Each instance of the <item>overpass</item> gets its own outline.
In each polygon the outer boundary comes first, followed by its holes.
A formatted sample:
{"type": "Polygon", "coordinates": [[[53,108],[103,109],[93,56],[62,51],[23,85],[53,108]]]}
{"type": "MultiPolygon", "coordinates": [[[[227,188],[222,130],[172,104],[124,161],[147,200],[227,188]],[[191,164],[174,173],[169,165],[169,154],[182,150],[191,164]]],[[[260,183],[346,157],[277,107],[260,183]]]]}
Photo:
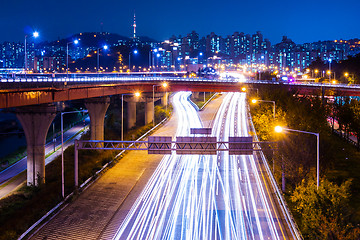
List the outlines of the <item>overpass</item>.
{"type": "Polygon", "coordinates": [[[240,82],[236,79],[221,79],[191,78],[164,76],[153,77],[151,76],[133,76],[90,77],[87,76],[70,78],[63,77],[59,78],[43,77],[30,78],[0,79],[1,83],[0,88],[0,108],[7,108],[58,102],[107,96],[137,92],[146,92],[151,93],[153,86],[165,82],[169,82],[168,92],[182,91],[205,92],[235,92],[240,91],[241,87],[245,85],[250,85],[255,88],[261,88],[261,86],[271,86],[276,87],[281,86],[285,86],[290,90],[295,90],[302,94],[333,96],[360,96],[360,85],[333,84],[311,83],[299,83],[264,81],[253,81],[249,80],[240,82]]]}
{"type": "MultiPolygon", "coordinates": [[[[297,91],[301,94],[306,94],[328,96],[332,95],[341,96],[360,96],[360,86],[356,85],[323,84],[313,83],[283,83],[268,81],[240,81],[234,78],[222,79],[192,78],[173,76],[135,76],[128,75],[103,75],[99,76],[75,75],[70,78],[64,77],[55,78],[48,76],[38,76],[30,78],[19,77],[15,78],[2,78],[0,86],[0,108],[14,108],[17,116],[23,127],[27,141],[27,181],[29,185],[36,185],[45,180],[45,139],[50,125],[57,113],[54,103],[81,99],[85,99],[85,105],[89,112],[90,120],[91,140],[104,140],[104,120],[107,109],[110,104],[110,96],[114,95],[129,94],[142,91],[142,99],[145,103],[145,123],[153,122],[154,102],[153,92],[158,92],[156,98],[161,100],[166,105],[168,96],[167,92],[185,91],[200,92],[239,92],[243,86],[250,86],[250,88],[259,88],[263,86],[282,87],[297,91]],[[160,84],[167,81],[168,86],[165,90],[160,84]]],[[[136,117],[136,104],[137,100],[132,97],[124,98],[128,103],[128,125],[133,127],[136,117]]]]}

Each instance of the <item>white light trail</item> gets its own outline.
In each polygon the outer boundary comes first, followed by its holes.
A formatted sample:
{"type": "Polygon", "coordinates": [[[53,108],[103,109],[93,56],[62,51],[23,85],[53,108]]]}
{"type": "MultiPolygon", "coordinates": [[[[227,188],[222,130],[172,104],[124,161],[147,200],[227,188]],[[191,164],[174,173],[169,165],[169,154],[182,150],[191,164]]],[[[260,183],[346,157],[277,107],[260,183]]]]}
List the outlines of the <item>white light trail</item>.
{"type": "MultiPolygon", "coordinates": [[[[253,156],[234,156],[224,151],[215,156],[191,155],[178,155],[174,154],[165,156],[124,220],[113,239],[285,239],[280,221],[269,203],[269,197],[264,189],[264,185],[258,160],[253,156]]],[[[227,140],[229,136],[249,136],[249,128],[246,116],[245,93],[230,93],[225,97],[214,121],[213,134],[220,140],[227,140]]],[[[195,127],[201,127],[199,116],[188,100],[190,92],[182,92],[174,95],[173,101],[179,120],[176,136],[189,136],[189,129],[195,127]]]]}

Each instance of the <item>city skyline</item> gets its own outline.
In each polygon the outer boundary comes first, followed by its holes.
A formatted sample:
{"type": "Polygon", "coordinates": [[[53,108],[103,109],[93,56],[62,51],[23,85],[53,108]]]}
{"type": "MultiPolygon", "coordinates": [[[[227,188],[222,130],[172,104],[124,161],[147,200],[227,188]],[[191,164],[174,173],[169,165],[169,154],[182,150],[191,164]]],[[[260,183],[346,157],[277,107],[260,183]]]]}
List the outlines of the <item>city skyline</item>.
{"type": "Polygon", "coordinates": [[[3,13],[0,17],[0,26],[4,34],[0,34],[0,41],[21,42],[26,34],[30,34],[34,30],[38,30],[41,34],[39,41],[49,41],[68,37],[77,32],[112,32],[129,37],[133,35],[133,14],[136,9],[137,27],[137,35],[150,37],[160,41],[170,38],[173,34],[184,35],[193,30],[197,31],[200,35],[205,35],[211,32],[224,36],[237,31],[250,33],[260,31],[273,42],[280,42],[282,37],[286,35],[297,43],[315,42],[321,40],[329,40],[358,38],[360,34],[357,25],[356,10],[360,3],[356,1],[349,1],[345,4],[335,4],[331,1],[320,1],[316,2],[304,1],[300,4],[296,3],[290,3],[280,0],[270,3],[260,0],[255,3],[225,1],[221,6],[212,2],[205,4],[201,2],[192,2],[185,0],[181,4],[160,2],[154,4],[143,1],[117,3],[106,0],[100,3],[93,1],[85,5],[81,2],[62,1],[61,5],[49,2],[40,1],[36,4],[21,0],[16,3],[9,2],[3,5],[3,13]]]}

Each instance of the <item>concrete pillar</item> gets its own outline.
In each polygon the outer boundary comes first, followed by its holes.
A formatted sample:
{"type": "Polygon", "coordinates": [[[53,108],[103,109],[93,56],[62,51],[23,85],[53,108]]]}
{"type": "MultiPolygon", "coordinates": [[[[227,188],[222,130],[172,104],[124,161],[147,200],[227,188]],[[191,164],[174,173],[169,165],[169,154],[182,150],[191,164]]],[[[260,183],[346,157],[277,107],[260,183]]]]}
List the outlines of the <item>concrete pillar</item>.
{"type": "Polygon", "coordinates": [[[136,125],[136,102],[135,98],[133,98],[126,100],[127,102],[127,111],[128,129],[130,129],[136,125]]]}
{"type": "Polygon", "coordinates": [[[193,98],[199,98],[199,92],[192,92],[193,98]]]}
{"type": "Polygon", "coordinates": [[[153,99],[151,98],[146,98],[145,105],[145,124],[148,124],[152,122],[153,120],[154,112],[153,99]]]}
{"type": "Polygon", "coordinates": [[[100,98],[94,98],[88,99],[85,101],[85,105],[88,110],[90,118],[90,122],[91,140],[104,140],[104,120],[106,112],[110,104],[110,98],[108,97],[102,97],[100,98]]]}
{"type": "Polygon", "coordinates": [[[168,99],[169,93],[167,92],[165,92],[161,99],[161,101],[163,106],[167,106],[168,104],[168,99]]]}
{"type": "Polygon", "coordinates": [[[46,137],[49,128],[52,122],[56,115],[56,106],[48,104],[40,105],[22,107],[16,109],[16,115],[20,122],[24,130],[26,138],[27,144],[27,186],[37,186],[41,183],[45,183],[45,145],[46,137]]]}

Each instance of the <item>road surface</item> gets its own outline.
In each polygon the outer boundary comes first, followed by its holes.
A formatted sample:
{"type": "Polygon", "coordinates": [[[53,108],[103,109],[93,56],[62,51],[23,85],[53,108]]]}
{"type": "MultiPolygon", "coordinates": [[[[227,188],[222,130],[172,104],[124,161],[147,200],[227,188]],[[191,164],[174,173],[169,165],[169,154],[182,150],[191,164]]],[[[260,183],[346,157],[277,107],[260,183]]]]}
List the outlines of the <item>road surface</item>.
{"type": "MultiPolygon", "coordinates": [[[[288,231],[275,207],[276,202],[271,200],[269,187],[266,183],[258,160],[255,155],[245,156],[229,156],[228,152],[222,152],[217,155],[178,155],[174,154],[165,156],[119,227],[114,239],[292,239],[296,236],[288,235],[288,231]]],[[[219,110],[213,123],[212,135],[221,140],[227,141],[229,136],[249,136],[249,130],[244,93],[230,93],[225,98],[219,110]]],[[[190,136],[190,128],[202,127],[198,114],[188,101],[189,91],[175,94],[173,101],[175,109],[179,116],[179,123],[176,136],[190,136]]]]}

